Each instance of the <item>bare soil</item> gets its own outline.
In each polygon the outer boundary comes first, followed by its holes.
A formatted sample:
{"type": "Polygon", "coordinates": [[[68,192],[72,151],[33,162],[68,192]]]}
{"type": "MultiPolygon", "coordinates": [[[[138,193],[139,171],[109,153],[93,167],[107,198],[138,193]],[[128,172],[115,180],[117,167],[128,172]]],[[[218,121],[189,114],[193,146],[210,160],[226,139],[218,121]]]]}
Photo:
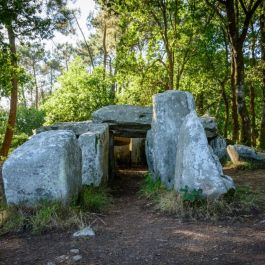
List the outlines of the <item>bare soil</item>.
{"type": "MultiPolygon", "coordinates": [[[[181,222],[177,217],[162,215],[149,206],[149,202],[137,194],[143,175],[141,171],[125,171],[120,171],[113,184],[113,203],[110,209],[92,226],[96,232],[96,236],[92,238],[81,238],[77,239],[72,237],[74,230],[64,231],[55,231],[36,236],[28,234],[9,234],[0,238],[0,264],[48,264],[49,260],[55,264],[72,264],[70,250],[79,248],[82,259],[74,264],[103,265],[135,264],[166,265],[178,264],[183,265],[203,264],[208,265],[265,265],[265,213],[260,214],[255,218],[242,223],[230,223],[220,222],[216,223],[202,222],[181,222]]],[[[242,183],[261,188],[265,190],[265,170],[256,170],[252,171],[244,170],[227,169],[225,173],[234,177],[237,183],[242,183]]]]}

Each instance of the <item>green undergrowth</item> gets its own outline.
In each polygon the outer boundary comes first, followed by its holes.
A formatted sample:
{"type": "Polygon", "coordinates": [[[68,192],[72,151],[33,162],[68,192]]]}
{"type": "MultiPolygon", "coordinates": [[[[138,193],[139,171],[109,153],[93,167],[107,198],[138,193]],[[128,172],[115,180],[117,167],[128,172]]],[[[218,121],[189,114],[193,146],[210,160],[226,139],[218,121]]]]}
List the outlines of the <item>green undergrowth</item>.
{"type": "Polygon", "coordinates": [[[217,200],[210,200],[204,197],[201,190],[192,190],[186,187],[178,192],[174,190],[167,190],[163,184],[158,180],[154,181],[150,175],[146,175],[144,183],[142,186],[140,193],[152,201],[155,209],[165,213],[174,215],[183,220],[199,220],[220,221],[224,220],[241,221],[255,216],[265,210],[265,196],[263,191],[255,190],[248,186],[237,186],[236,190],[231,190],[221,198],[217,200]]]}
{"type": "Polygon", "coordinates": [[[8,206],[3,203],[0,204],[0,235],[10,232],[20,232],[29,231],[33,234],[39,234],[49,230],[76,227],[81,228],[88,225],[93,222],[98,214],[106,209],[111,202],[111,198],[106,187],[98,187],[84,186],[78,197],[74,199],[70,205],[66,206],[59,202],[42,201],[35,207],[26,207],[22,205],[18,206],[8,206]]]}

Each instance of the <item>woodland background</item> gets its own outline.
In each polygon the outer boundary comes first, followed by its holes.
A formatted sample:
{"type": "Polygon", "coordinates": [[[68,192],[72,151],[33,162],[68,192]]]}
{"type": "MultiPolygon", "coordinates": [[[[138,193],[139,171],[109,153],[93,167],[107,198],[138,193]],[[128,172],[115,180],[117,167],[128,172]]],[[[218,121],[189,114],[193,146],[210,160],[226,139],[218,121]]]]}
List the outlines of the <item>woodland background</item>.
{"type": "Polygon", "coordinates": [[[61,121],[81,121],[90,119],[91,113],[102,106],[112,104],[152,105],[152,94],[170,89],[187,90],[195,96],[197,112],[201,115],[208,114],[216,117],[220,133],[229,140],[265,150],[265,3],[261,0],[121,0],[96,0],[97,11],[87,17],[87,26],[91,31],[90,36],[85,36],[78,22],[79,10],[69,9],[66,0],[31,1],[27,0],[0,0],[0,93],[2,102],[10,102],[9,109],[2,107],[0,111],[0,136],[2,144],[0,155],[4,159],[12,149],[25,141],[32,134],[32,130],[44,124],[50,124],[61,121]],[[60,31],[71,39],[75,37],[76,32],[80,31],[84,39],[75,46],[68,42],[57,45],[52,51],[44,40],[52,39],[56,31],[60,31]]]}

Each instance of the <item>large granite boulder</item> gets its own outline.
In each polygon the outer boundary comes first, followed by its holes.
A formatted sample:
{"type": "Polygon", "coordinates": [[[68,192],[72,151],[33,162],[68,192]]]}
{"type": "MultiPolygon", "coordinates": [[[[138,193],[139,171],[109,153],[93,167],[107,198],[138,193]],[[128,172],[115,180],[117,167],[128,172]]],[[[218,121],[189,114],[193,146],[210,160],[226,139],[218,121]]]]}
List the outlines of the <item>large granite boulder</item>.
{"type": "Polygon", "coordinates": [[[219,160],[223,160],[227,158],[228,158],[227,149],[226,151],[227,145],[226,140],[222,137],[220,136],[218,136],[211,140],[210,140],[209,144],[212,148],[214,153],[219,159],[219,160]]]}
{"type": "Polygon", "coordinates": [[[109,158],[109,132],[107,124],[94,124],[93,129],[91,125],[90,130],[89,131],[80,135],[78,141],[82,151],[82,185],[91,185],[98,186],[102,183],[106,182],[108,178],[109,158]]]}
{"type": "Polygon", "coordinates": [[[247,161],[253,163],[255,167],[261,168],[265,168],[265,153],[258,152],[257,153],[255,149],[247,146],[241,145],[228,145],[227,147],[227,151],[232,162],[235,164],[239,163],[243,161],[247,161]]]}
{"type": "Polygon", "coordinates": [[[207,115],[204,115],[199,118],[202,124],[204,129],[205,129],[206,135],[208,139],[209,140],[215,138],[218,134],[218,130],[216,120],[215,118],[207,115]]]}
{"type": "Polygon", "coordinates": [[[103,107],[102,108],[92,113],[92,118],[93,122],[98,123],[103,123],[124,124],[135,124],[150,125],[152,120],[152,108],[150,107],[144,107],[128,105],[111,105],[103,107]]]}
{"type": "Polygon", "coordinates": [[[21,204],[32,205],[37,203],[41,200],[58,200],[67,203],[71,201],[72,197],[77,195],[81,187],[81,151],[75,136],[71,131],[49,131],[35,135],[29,140],[13,152],[5,162],[3,166],[3,176],[6,199],[8,204],[21,204]]]}
{"type": "Polygon", "coordinates": [[[146,137],[145,146],[145,152],[146,158],[148,169],[148,170],[154,179],[156,179],[160,176],[156,176],[154,173],[154,160],[153,156],[154,154],[154,150],[153,139],[152,130],[148,130],[146,137]]]}
{"type": "Polygon", "coordinates": [[[174,178],[176,159],[176,155],[178,143],[178,137],[180,128],[184,119],[195,107],[192,95],[188,92],[176,91],[171,90],[163,93],[157,94],[153,97],[153,114],[151,134],[152,140],[153,151],[152,158],[153,162],[154,178],[159,178],[168,188],[172,188],[174,185],[174,178]]]}
{"type": "Polygon", "coordinates": [[[197,189],[202,189],[204,195],[210,198],[214,199],[219,197],[230,189],[235,187],[233,181],[230,177],[223,175],[222,167],[218,159],[214,154],[208,143],[203,127],[194,110],[193,112],[187,115],[183,122],[178,135],[178,144],[176,157],[175,178],[175,184],[174,186],[177,191],[187,186],[190,190],[197,189]]]}
{"type": "Polygon", "coordinates": [[[90,131],[96,131],[101,129],[102,127],[102,125],[100,124],[96,124],[91,121],[84,121],[82,122],[63,122],[57,123],[53,125],[49,126],[45,126],[41,127],[36,130],[36,133],[40,133],[45,131],[56,130],[69,130],[73,132],[78,137],[82,134],[83,134],[90,131]]]}
{"type": "Polygon", "coordinates": [[[110,105],[102,108],[92,113],[92,118],[93,122],[98,123],[108,123],[112,135],[117,136],[132,138],[145,138],[147,130],[151,128],[152,112],[152,107],[143,107],[128,105],[110,105]]]}

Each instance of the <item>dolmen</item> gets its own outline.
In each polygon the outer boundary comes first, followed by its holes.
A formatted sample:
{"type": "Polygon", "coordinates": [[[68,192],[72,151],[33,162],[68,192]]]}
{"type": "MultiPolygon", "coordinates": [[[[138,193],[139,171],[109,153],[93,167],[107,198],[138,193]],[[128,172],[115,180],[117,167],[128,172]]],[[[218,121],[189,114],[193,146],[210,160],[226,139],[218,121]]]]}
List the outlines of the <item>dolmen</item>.
{"type": "Polygon", "coordinates": [[[235,187],[232,179],[224,175],[217,155],[216,150],[221,154],[226,147],[218,137],[215,119],[207,116],[199,118],[195,111],[194,99],[189,92],[171,90],[153,96],[153,107],[141,107],[126,105],[114,105],[103,107],[92,114],[92,121],[59,123],[38,129],[36,134],[12,153],[5,162],[3,166],[3,177],[6,199],[8,204],[20,204],[33,205],[42,200],[59,200],[66,204],[70,202],[72,197],[77,195],[83,185],[89,185],[98,186],[108,181],[111,164],[111,156],[113,145],[113,135],[132,138],[139,137],[146,138],[145,149],[149,172],[154,179],[159,179],[170,189],[179,190],[186,187],[192,190],[201,189],[205,197],[216,199],[235,187]],[[218,148],[213,149],[210,144],[214,142],[218,148]]]}

